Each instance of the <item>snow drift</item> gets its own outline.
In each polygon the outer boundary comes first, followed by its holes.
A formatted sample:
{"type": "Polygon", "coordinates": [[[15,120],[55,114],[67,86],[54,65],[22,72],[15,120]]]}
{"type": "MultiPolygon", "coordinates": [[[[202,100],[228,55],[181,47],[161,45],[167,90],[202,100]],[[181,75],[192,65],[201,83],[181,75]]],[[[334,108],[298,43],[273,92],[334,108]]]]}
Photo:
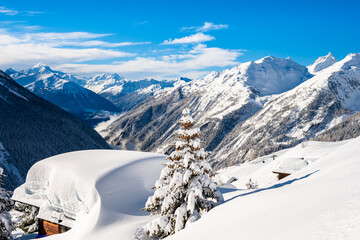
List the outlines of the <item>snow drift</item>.
{"type": "MultiPolygon", "coordinates": [[[[225,199],[225,203],[204,214],[201,219],[168,238],[173,239],[246,239],[252,240],[313,239],[357,239],[360,235],[360,168],[359,153],[360,137],[342,142],[309,142],[236,166],[218,171],[217,183],[228,182],[222,189],[225,199]],[[272,172],[284,164],[293,171],[291,175],[279,181],[272,172]],[[258,183],[258,189],[244,190],[249,178],[258,183]],[[298,164],[288,164],[299,159],[306,161],[300,168],[298,164]],[[236,177],[238,180],[229,184],[230,177],[236,177]]],[[[49,214],[56,209],[75,213],[77,219],[70,232],[50,237],[48,239],[87,239],[132,239],[138,227],[142,226],[151,220],[150,216],[140,210],[144,205],[148,196],[152,194],[151,188],[160,173],[164,156],[156,154],[113,150],[92,150],[64,154],[49,158],[35,164],[28,174],[27,182],[15,191],[14,199],[25,199],[44,206],[46,211],[40,214],[49,214]]]]}
{"type": "Polygon", "coordinates": [[[360,233],[360,164],[359,153],[360,137],[346,141],[333,143],[315,142],[309,142],[277,153],[274,161],[272,155],[266,156],[244,164],[221,170],[219,178],[225,181],[233,175],[239,179],[223,189],[225,199],[225,203],[215,208],[190,226],[168,239],[227,239],[266,240],[341,239],[359,239],[360,233]],[[272,172],[283,162],[295,158],[307,160],[309,164],[300,168],[293,164],[293,174],[279,181],[272,172]],[[244,190],[245,184],[250,178],[259,184],[259,189],[251,190],[244,190]]]}
{"type": "Polygon", "coordinates": [[[31,168],[27,176],[26,183],[15,190],[13,199],[33,204],[40,207],[39,217],[47,219],[53,218],[55,223],[60,217],[63,224],[73,227],[70,231],[63,234],[51,236],[49,239],[120,239],[130,239],[135,233],[136,229],[149,221],[147,213],[141,211],[147,199],[153,192],[151,188],[154,184],[160,173],[164,156],[159,154],[112,150],[90,150],[63,154],[48,158],[37,163],[31,168]],[[75,223],[69,220],[71,218],[77,219],[75,223]]]}

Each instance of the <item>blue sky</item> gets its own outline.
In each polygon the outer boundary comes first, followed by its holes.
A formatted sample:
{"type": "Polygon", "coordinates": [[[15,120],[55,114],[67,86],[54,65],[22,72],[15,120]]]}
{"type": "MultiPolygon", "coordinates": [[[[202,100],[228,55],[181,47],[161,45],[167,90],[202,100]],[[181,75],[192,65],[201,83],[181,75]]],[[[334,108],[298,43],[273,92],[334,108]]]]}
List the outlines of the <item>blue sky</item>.
{"type": "Polygon", "coordinates": [[[81,75],[90,75],[100,72],[116,72],[123,76],[130,78],[154,77],[161,78],[184,76],[199,77],[213,70],[219,70],[231,67],[239,63],[258,59],[267,55],[285,58],[289,56],[300,64],[307,65],[311,63],[318,57],[324,55],[331,51],[337,59],[341,59],[351,52],[360,52],[360,37],[358,12],[360,8],[360,0],[326,1],[219,1],[118,1],[113,0],[91,1],[64,0],[60,1],[23,1],[4,0],[0,1],[0,68],[12,67],[18,69],[32,66],[39,62],[47,64],[56,69],[81,75]]]}

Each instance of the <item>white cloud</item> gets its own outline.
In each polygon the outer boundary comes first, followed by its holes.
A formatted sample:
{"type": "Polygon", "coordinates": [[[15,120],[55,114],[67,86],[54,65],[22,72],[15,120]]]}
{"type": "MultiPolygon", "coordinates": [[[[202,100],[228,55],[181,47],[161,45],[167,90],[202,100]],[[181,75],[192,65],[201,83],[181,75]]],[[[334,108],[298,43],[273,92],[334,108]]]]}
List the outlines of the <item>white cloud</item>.
{"type": "Polygon", "coordinates": [[[184,27],[180,30],[184,31],[185,30],[193,30],[197,32],[206,32],[214,30],[225,29],[229,28],[228,27],[228,25],[224,24],[216,24],[209,22],[204,22],[204,25],[202,26],[200,26],[184,27]]]}
{"type": "Polygon", "coordinates": [[[13,28],[0,28],[0,68],[6,68],[11,67],[19,69],[26,68],[40,62],[50,65],[56,69],[66,72],[87,75],[105,72],[118,73],[131,79],[136,79],[144,77],[169,77],[188,76],[190,77],[201,76],[216,67],[224,67],[236,65],[238,56],[242,55],[242,50],[234,50],[212,47],[208,47],[200,42],[213,40],[214,37],[201,33],[195,34],[182,38],[165,41],[164,45],[174,44],[169,48],[159,47],[153,50],[152,46],[142,51],[141,55],[119,50],[114,48],[126,46],[145,44],[150,44],[150,42],[108,42],[100,39],[113,34],[101,34],[85,32],[66,32],[62,33],[54,32],[34,32],[32,31],[25,33],[17,31],[13,28]],[[194,45],[179,45],[182,43],[198,43],[194,45]]]}
{"type": "Polygon", "coordinates": [[[79,49],[69,48],[59,48],[40,44],[26,43],[22,43],[20,44],[0,45],[0,53],[2,57],[0,59],[0,65],[6,65],[8,66],[12,64],[23,65],[27,64],[32,65],[38,62],[43,62],[47,64],[57,64],[67,62],[80,62],[92,60],[99,60],[134,56],[134,54],[119,51],[111,50],[107,50],[96,48],[79,49]]]}
{"type": "Polygon", "coordinates": [[[95,46],[108,47],[112,48],[115,47],[129,46],[138,45],[142,45],[151,44],[151,42],[129,42],[111,43],[102,41],[94,40],[92,41],[73,42],[69,42],[68,44],[72,46],[76,46],[91,47],[95,46]]]}
{"type": "Polygon", "coordinates": [[[46,41],[53,40],[65,40],[84,39],[91,39],[104,37],[109,36],[114,34],[100,34],[85,32],[42,32],[40,33],[31,33],[25,34],[25,39],[34,40],[46,41]]]}
{"type": "Polygon", "coordinates": [[[126,77],[136,76],[137,78],[144,77],[162,76],[162,77],[178,75],[190,75],[194,76],[200,74],[195,74],[200,72],[205,73],[207,68],[232,66],[238,64],[236,60],[238,56],[242,55],[242,52],[235,50],[231,50],[212,47],[210,48],[203,44],[199,44],[191,49],[188,53],[184,54],[164,56],[157,58],[149,58],[138,57],[132,60],[119,62],[111,64],[64,64],[57,66],[58,69],[67,72],[72,72],[80,74],[84,73],[115,72],[120,73],[126,77]],[[141,75],[142,72],[145,75],[141,75]]]}
{"type": "Polygon", "coordinates": [[[35,11],[25,11],[25,14],[28,16],[34,16],[39,14],[43,14],[45,12],[35,11]]]}
{"type": "Polygon", "coordinates": [[[195,34],[181,38],[176,38],[172,40],[171,39],[167,40],[166,40],[161,44],[165,45],[180,44],[199,43],[213,40],[216,39],[212,36],[201,33],[197,33],[195,34]]]}
{"type": "Polygon", "coordinates": [[[3,6],[0,6],[0,14],[8,15],[9,16],[13,16],[21,14],[22,15],[30,16],[34,16],[39,14],[43,14],[45,12],[33,11],[20,11],[12,9],[7,8],[3,6]]]}
{"type": "Polygon", "coordinates": [[[124,57],[134,57],[136,54],[116,50],[102,49],[94,46],[107,45],[111,46],[111,43],[100,41],[96,45],[88,46],[83,46],[86,48],[77,48],[63,47],[66,46],[71,46],[71,42],[78,43],[82,40],[87,40],[107,36],[110,34],[98,34],[83,32],[53,33],[55,32],[43,33],[34,33],[20,34],[10,33],[4,29],[0,29],[0,66],[10,66],[19,65],[23,66],[28,65],[32,65],[38,62],[43,62],[47,64],[61,64],[67,62],[80,62],[92,60],[100,60],[124,57]]]}
{"type": "Polygon", "coordinates": [[[18,14],[20,13],[16,10],[5,8],[7,7],[0,6],[0,13],[4,14],[5,15],[13,16],[18,14]]]}

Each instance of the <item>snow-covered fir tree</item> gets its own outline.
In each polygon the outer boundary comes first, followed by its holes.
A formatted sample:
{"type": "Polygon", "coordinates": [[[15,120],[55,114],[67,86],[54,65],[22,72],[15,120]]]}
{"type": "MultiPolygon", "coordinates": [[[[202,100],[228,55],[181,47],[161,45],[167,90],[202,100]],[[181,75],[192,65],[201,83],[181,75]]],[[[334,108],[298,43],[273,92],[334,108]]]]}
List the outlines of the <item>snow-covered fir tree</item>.
{"type": "Polygon", "coordinates": [[[10,192],[5,189],[1,187],[3,183],[3,180],[2,180],[5,175],[3,174],[3,170],[4,169],[0,168],[0,239],[2,240],[6,240],[13,239],[12,236],[11,232],[13,229],[13,225],[12,223],[10,214],[8,213],[12,208],[14,204],[12,200],[11,199],[11,192],[10,192]]]}
{"type": "Polygon", "coordinates": [[[161,239],[182,229],[188,224],[197,220],[203,213],[208,211],[223,201],[223,196],[216,188],[215,183],[211,181],[210,177],[214,174],[210,165],[206,159],[207,155],[203,148],[200,145],[200,128],[192,128],[194,125],[194,119],[189,115],[189,111],[186,107],[183,111],[183,115],[179,121],[181,128],[175,133],[179,139],[174,146],[175,150],[170,155],[167,159],[165,166],[155,184],[155,190],[154,195],[148,198],[144,210],[154,215],[159,215],[160,217],[147,224],[144,229],[147,235],[153,239],[161,239]]]}
{"type": "Polygon", "coordinates": [[[19,219],[16,225],[17,227],[21,229],[24,233],[23,235],[29,234],[38,231],[38,225],[37,216],[40,210],[36,207],[21,203],[16,203],[15,206],[15,210],[19,210],[23,213],[19,219]]]}

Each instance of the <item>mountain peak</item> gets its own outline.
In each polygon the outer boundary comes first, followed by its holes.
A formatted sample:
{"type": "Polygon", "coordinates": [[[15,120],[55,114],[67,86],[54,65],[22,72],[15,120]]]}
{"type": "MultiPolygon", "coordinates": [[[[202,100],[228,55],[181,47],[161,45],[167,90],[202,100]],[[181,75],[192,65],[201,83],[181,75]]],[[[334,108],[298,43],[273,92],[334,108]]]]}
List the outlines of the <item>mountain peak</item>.
{"type": "Polygon", "coordinates": [[[41,63],[39,63],[35,65],[30,69],[36,69],[44,67],[50,67],[48,65],[41,63]]]}
{"type": "Polygon", "coordinates": [[[17,72],[16,70],[12,68],[9,68],[4,72],[9,75],[13,74],[17,72]]]}
{"type": "Polygon", "coordinates": [[[330,52],[325,56],[319,57],[314,63],[308,66],[308,68],[309,72],[313,74],[318,72],[332,65],[338,61],[334,57],[331,52],[330,52]]]}
{"type": "Polygon", "coordinates": [[[335,58],[331,52],[330,52],[325,56],[328,57],[335,59],[335,58]]]}
{"type": "Polygon", "coordinates": [[[47,65],[40,63],[39,63],[35,65],[29,69],[32,72],[41,72],[50,71],[52,72],[53,70],[47,65]]]}
{"type": "Polygon", "coordinates": [[[116,73],[111,74],[109,73],[101,73],[103,74],[99,74],[93,77],[93,80],[97,80],[95,81],[101,80],[99,81],[108,80],[123,80],[124,78],[120,76],[116,73]]]}

